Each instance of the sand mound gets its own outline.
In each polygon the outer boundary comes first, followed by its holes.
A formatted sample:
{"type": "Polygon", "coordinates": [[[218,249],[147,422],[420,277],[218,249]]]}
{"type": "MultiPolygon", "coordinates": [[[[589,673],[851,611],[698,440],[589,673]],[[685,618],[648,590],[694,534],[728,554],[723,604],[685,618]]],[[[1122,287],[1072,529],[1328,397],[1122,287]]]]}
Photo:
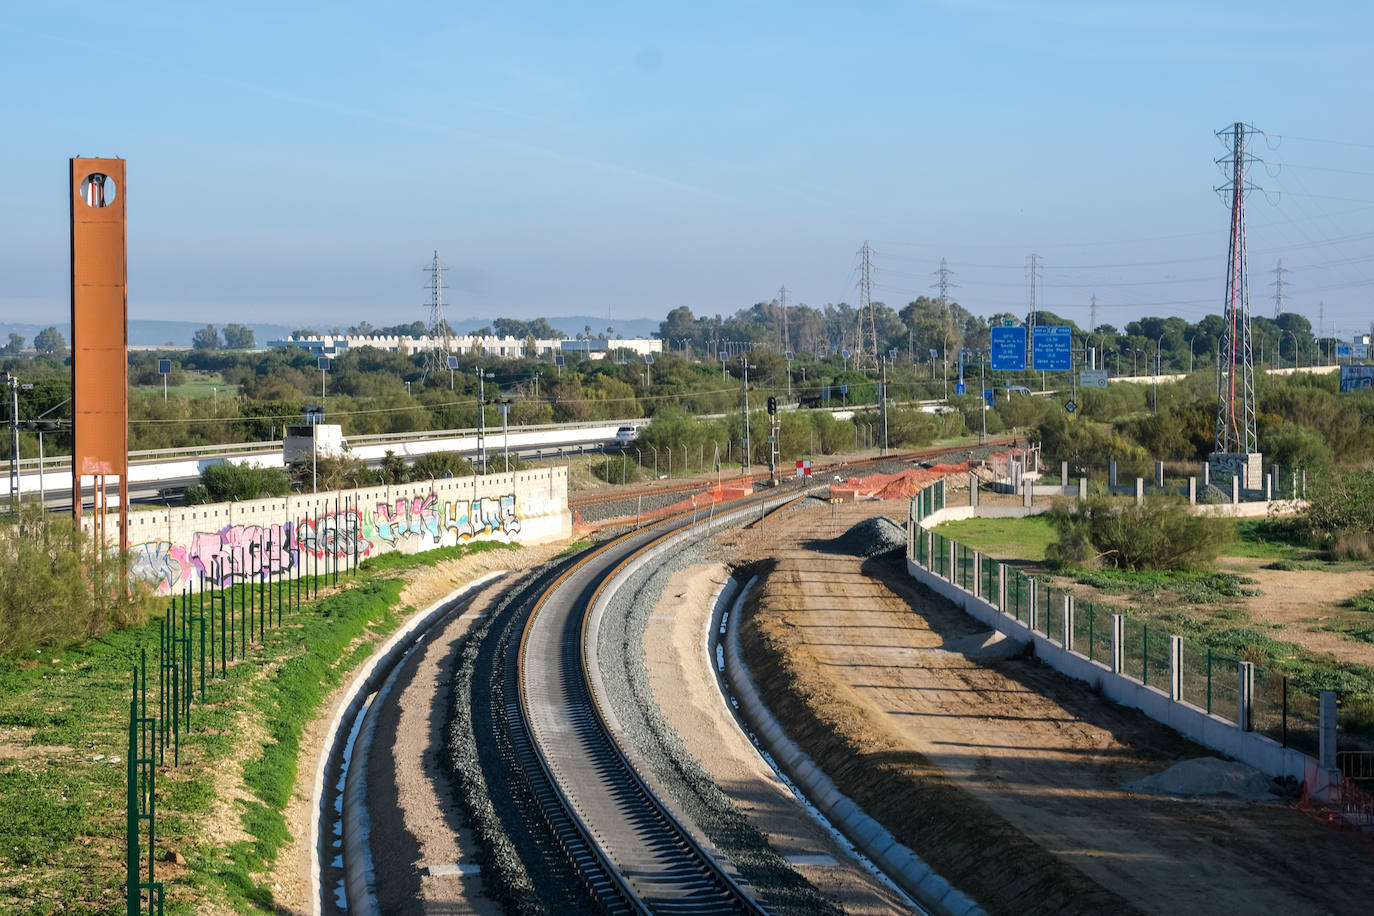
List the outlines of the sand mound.
{"type": "Polygon", "coordinates": [[[1188,759],[1163,771],[1127,785],[1127,789],[1141,793],[1187,797],[1212,796],[1228,796],[1246,799],[1262,799],[1270,796],[1271,780],[1261,772],[1245,764],[1213,757],[1188,759]]]}
{"type": "Polygon", "coordinates": [[[959,653],[971,659],[1000,659],[1009,658],[1019,655],[1027,649],[1027,643],[1012,639],[995,629],[950,640],[940,647],[947,651],[959,653]]]}

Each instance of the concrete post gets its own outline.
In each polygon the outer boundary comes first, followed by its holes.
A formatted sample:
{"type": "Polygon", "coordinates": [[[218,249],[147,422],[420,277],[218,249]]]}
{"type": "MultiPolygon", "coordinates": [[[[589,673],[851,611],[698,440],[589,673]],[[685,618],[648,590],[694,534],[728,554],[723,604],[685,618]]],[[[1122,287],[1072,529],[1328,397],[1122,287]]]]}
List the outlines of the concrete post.
{"type": "Polygon", "coordinates": [[[1061,461],[1061,487],[1068,487],[1068,461],[1061,461]]]}
{"type": "Polygon", "coordinates": [[[1124,616],[1120,614],[1111,614],[1111,672],[1118,674],[1122,673],[1124,666],[1124,616]]]}
{"type": "Polygon", "coordinates": [[[1298,478],[1296,468],[1292,472],[1292,476],[1290,494],[1290,498],[1297,498],[1297,486],[1298,478]]]}
{"type": "Polygon", "coordinates": [[[1040,449],[1038,445],[1032,449],[1033,471],[1038,473],[1040,469],[1039,467],[1040,449]]]}
{"type": "Polygon", "coordinates": [[[1183,640],[1181,636],[1171,635],[1169,641],[1170,674],[1169,695],[1171,700],[1178,701],[1182,699],[1182,646],[1183,640]]]}
{"type": "Polygon", "coordinates": [[[1109,487],[1114,489],[1117,485],[1117,462],[1113,460],[1109,462],[1109,487]]]}
{"type": "Polygon", "coordinates": [[[1234,505],[1240,503],[1241,487],[1240,473],[1237,473],[1232,476],[1232,501],[1234,505]]]}
{"type": "Polygon", "coordinates": [[[1319,701],[1320,722],[1319,729],[1319,766],[1328,770],[1337,768],[1337,694],[1333,691],[1321,691],[1319,701]]]}
{"type": "Polygon", "coordinates": [[[1203,462],[1202,467],[1202,486],[1205,488],[1210,486],[1210,464],[1207,462],[1203,462]]]}
{"type": "Polygon", "coordinates": [[[940,478],[940,508],[944,508],[948,505],[947,496],[947,478],[940,478]]]}
{"type": "Polygon", "coordinates": [[[1189,477],[1188,486],[1188,500],[1190,505],[1196,505],[1197,501],[1197,477],[1189,477]]]}
{"type": "Polygon", "coordinates": [[[1304,467],[1301,472],[1301,490],[1302,498],[1306,499],[1306,471],[1304,467]]]}
{"type": "Polygon", "coordinates": [[[981,579],[982,564],[981,559],[981,552],[973,550],[972,555],[973,574],[972,579],[972,593],[975,598],[982,598],[981,589],[982,584],[981,579]]]}
{"type": "Polygon", "coordinates": [[[1033,577],[1027,577],[1028,594],[1027,601],[1027,624],[1032,631],[1038,630],[1038,617],[1037,596],[1036,579],[1033,577]]]}
{"type": "Polygon", "coordinates": [[[1086,477],[1080,477],[1078,483],[1078,498],[1080,502],[1087,499],[1087,482],[1086,477]]]}
{"type": "Polygon", "coordinates": [[[1253,726],[1254,684],[1254,666],[1252,662],[1239,661],[1238,666],[1238,704],[1237,711],[1238,727],[1243,731],[1251,731],[1253,726]]]}
{"type": "Polygon", "coordinates": [[[949,554],[948,558],[949,564],[948,568],[949,572],[947,579],[951,584],[956,583],[958,578],[957,561],[957,542],[951,540],[948,545],[949,549],[949,554]]]}
{"type": "Polygon", "coordinates": [[[1030,479],[1023,480],[1023,505],[1028,508],[1032,506],[1033,502],[1033,491],[1034,481],[1030,479]]]}
{"type": "Polygon", "coordinates": [[[934,531],[925,529],[926,545],[925,555],[927,559],[927,568],[932,570],[936,568],[934,553],[935,540],[934,531]]]}
{"type": "Polygon", "coordinates": [[[1007,579],[1007,568],[1005,564],[999,562],[998,566],[997,603],[998,610],[1003,613],[1006,613],[1008,584],[1007,579]]]}
{"type": "Polygon", "coordinates": [[[1272,475],[1267,475],[1265,478],[1265,498],[1266,502],[1273,500],[1274,478],[1272,475]]]}
{"type": "Polygon", "coordinates": [[[1135,501],[1136,505],[1142,505],[1144,495],[1143,478],[1137,477],[1135,480],[1135,501]]]}
{"type": "Polygon", "coordinates": [[[971,474],[969,482],[969,505],[976,508],[979,504],[979,483],[977,477],[971,474]]]}
{"type": "Polygon", "coordinates": [[[1162,489],[1164,485],[1164,463],[1161,461],[1155,461],[1155,484],[1158,488],[1162,489]]]}
{"type": "Polygon", "coordinates": [[[1073,651],[1074,610],[1073,598],[1065,593],[1061,598],[1061,645],[1067,651],[1073,651]]]}

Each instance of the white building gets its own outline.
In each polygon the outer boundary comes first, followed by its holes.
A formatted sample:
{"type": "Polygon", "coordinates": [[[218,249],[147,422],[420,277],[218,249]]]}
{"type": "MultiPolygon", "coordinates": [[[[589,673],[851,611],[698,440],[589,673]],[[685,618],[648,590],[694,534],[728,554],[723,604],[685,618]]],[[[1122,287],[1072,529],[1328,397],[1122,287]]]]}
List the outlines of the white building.
{"type": "MultiPolygon", "coordinates": [[[[660,353],[663,349],[661,340],[652,338],[618,339],[534,339],[532,352],[529,347],[530,340],[507,336],[455,335],[449,338],[449,351],[455,355],[503,358],[536,357],[552,354],[599,359],[618,350],[627,350],[641,357],[647,353],[660,353]]],[[[435,336],[328,336],[296,337],[268,341],[268,347],[297,347],[309,350],[313,355],[334,357],[360,347],[372,347],[390,352],[406,354],[443,350],[443,339],[435,336]]]]}

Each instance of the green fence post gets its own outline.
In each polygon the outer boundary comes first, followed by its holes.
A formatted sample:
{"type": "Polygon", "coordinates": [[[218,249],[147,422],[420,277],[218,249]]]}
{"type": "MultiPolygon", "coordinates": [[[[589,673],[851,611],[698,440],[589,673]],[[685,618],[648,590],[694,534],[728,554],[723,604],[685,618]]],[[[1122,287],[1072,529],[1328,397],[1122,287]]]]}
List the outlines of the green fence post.
{"type": "Polygon", "coordinates": [[[141,863],[138,820],[139,807],[138,764],[139,757],[138,736],[138,672],[136,666],[133,675],[133,690],[131,694],[128,734],[126,820],[126,913],[130,916],[136,916],[141,908],[141,895],[140,891],[141,863]]]}
{"type": "Polygon", "coordinates": [[[1090,661],[1095,660],[1094,630],[1095,620],[1095,605],[1088,603],[1088,626],[1089,630],[1088,639],[1089,649],[1088,653],[1090,661]]]}
{"type": "Polygon", "coordinates": [[[1207,714],[1211,714],[1212,708],[1212,651],[1209,647],[1207,651],[1206,674],[1207,684],[1206,707],[1207,714]]]}
{"type": "Polygon", "coordinates": [[[1148,623],[1142,623],[1142,685],[1148,685],[1148,623]]]}

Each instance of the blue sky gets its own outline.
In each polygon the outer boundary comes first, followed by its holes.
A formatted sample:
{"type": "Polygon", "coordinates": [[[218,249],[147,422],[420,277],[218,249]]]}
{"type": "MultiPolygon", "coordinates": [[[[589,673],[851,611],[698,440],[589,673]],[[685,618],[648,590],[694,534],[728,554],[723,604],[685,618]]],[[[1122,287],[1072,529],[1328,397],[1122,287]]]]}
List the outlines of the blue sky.
{"type": "Polygon", "coordinates": [[[1289,306],[1345,336],[1374,319],[1374,129],[1366,117],[1374,83],[1368,40],[1374,16],[1364,4],[1168,3],[872,3],[857,11],[830,4],[754,2],[659,4],[8,4],[0,14],[0,123],[7,125],[0,216],[0,320],[59,321],[67,314],[66,158],[113,154],[129,159],[131,316],[217,322],[386,323],[425,317],[424,266],[435,249],[450,268],[447,300],[454,315],[658,317],[679,304],[713,315],[772,298],[785,282],[791,303],[856,301],[855,251],[868,239],[875,250],[875,297],[897,307],[930,289],[942,255],[956,274],[956,297],[976,314],[1026,310],[1026,256],[1041,256],[1043,306],[1087,324],[1089,296],[1099,297],[1099,321],[1120,324],[1141,314],[1201,315],[1221,309],[1229,216],[1212,189],[1224,181],[1212,160],[1226,152],[1212,133],[1238,119],[1262,128],[1247,213],[1254,312],[1273,314],[1273,267],[1284,258],[1289,306]]]}

